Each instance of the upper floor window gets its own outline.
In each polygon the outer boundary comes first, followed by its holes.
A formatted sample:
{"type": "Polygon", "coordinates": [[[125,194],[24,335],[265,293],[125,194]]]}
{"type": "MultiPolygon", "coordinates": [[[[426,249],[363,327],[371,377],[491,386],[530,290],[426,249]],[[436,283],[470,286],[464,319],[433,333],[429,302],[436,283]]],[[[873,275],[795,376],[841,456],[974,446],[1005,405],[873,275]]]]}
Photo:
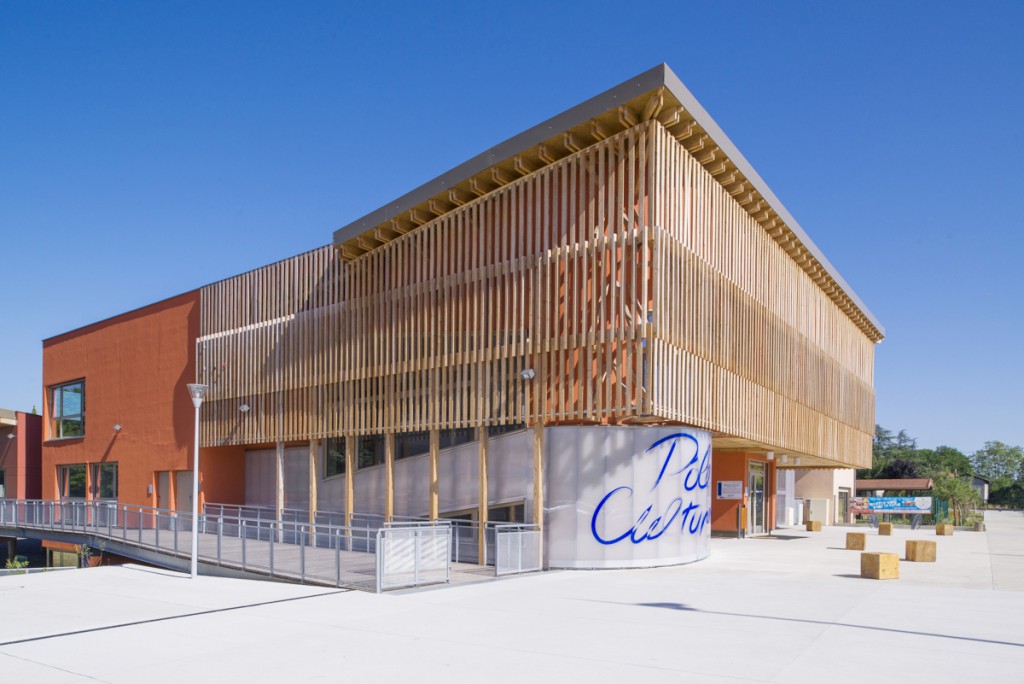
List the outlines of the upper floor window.
{"type": "Polygon", "coordinates": [[[51,401],[51,418],[50,437],[55,439],[62,438],[84,436],[85,429],[84,408],[84,379],[73,382],[50,387],[51,401]]]}

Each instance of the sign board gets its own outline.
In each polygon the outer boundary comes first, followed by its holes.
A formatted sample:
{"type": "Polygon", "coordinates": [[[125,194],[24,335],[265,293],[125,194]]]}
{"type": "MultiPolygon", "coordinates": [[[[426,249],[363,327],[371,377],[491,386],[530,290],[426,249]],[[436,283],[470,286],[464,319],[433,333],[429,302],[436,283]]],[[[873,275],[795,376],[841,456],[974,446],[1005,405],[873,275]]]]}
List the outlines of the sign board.
{"type": "Polygon", "coordinates": [[[920,514],[930,514],[932,510],[932,497],[851,497],[850,502],[850,513],[858,514],[875,513],[920,514]]]}
{"type": "Polygon", "coordinates": [[[743,481],[717,481],[717,499],[729,499],[738,500],[743,498],[743,481]]]}

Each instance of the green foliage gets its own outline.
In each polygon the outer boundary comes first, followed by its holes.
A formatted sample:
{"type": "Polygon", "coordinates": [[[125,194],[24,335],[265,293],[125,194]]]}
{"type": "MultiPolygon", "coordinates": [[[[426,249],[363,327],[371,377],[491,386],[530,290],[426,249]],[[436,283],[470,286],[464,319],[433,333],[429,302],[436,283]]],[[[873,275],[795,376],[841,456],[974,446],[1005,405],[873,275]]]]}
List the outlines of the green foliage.
{"type": "Polygon", "coordinates": [[[970,476],[957,476],[945,474],[934,478],[932,494],[936,497],[946,500],[949,506],[949,513],[954,525],[966,524],[974,508],[981,503],[977,490],[972,486],[970,476]]]}
{"type": "Polygon", "coordinates": [[[1024,449],[1019,446],[1010,446],[998,441],[990,441],[985,443],[984,448],[976,452],[972,457],[973,465],[976,473],[991,480],[1002,478],[1008,478],[1019,481],[1024,479],[1024,449]]]}
{"type": "MultiPolygon", "coordinates": [[[[895,433],[877,424],[873,441],[873,460],[871,469],[857,471],[858,478],[887,478],[902,479],[914,477],[929,478],[935,482],[935,496],[942,497],[938,492],[940,485],[958,491],[957,500],[966,498],[966,492],[950,482],[950,478],[971,484],[969,475],[976,474],[990,480],[989,503],[1017,508],[1024,508],[1024,449],[997,441],[986,442],[984,448],[977,451],[969,457],[953,447],[941,446],[931,449],[919,449],[915,440],[904,430],[895,433]]],[[[958,516],[955,506],[951,505],[950,516],[958,516]]],[[[964,513],[960,520],[967,521],[964,513]]]]}
{"type": "Polygon", "coordinates": [[[28,567],[29,563],[28,559],[22,559],[18,557],[12,558],[7,558],[5,565],[5,569],[12,570],[23,570],[28,567]]]}

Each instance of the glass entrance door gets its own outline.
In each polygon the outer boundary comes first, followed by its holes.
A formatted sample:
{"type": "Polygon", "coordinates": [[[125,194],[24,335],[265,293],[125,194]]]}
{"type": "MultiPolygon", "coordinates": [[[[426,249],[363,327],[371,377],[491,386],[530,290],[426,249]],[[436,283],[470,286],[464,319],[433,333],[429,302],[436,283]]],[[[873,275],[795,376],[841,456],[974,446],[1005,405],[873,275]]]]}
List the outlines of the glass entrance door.
{"type": "Polygon", "coordinates": [[[760,535],[766,533],[765,514],[766,510],[765,497],[765,463],[758,461],[750,461],[748,465],[748,490],[749,494],[748,527],[751,535],[760,535]]]}
{"type": "Polygon", "coordinates": [[[836,522],[845,524],[849,522],[849,508],[851,491],[847,488],[840,488],[838,492],[837,508],[836,513],[836,522]]]}

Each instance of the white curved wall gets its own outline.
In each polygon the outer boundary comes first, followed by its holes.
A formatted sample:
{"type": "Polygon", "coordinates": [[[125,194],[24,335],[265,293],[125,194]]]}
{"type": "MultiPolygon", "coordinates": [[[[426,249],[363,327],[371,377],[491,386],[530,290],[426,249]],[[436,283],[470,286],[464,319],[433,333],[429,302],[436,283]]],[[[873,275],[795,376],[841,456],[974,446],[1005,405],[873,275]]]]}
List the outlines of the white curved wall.
{"type": "Polygon", "coordinates": [[[711,435],[707,431],[680,427],[559,427],[546,429],[546,525],[544,537],[549,568],[614,568],[645,567],[686,563],[704,558],[709,554],[710,530],[711,435]]]}

